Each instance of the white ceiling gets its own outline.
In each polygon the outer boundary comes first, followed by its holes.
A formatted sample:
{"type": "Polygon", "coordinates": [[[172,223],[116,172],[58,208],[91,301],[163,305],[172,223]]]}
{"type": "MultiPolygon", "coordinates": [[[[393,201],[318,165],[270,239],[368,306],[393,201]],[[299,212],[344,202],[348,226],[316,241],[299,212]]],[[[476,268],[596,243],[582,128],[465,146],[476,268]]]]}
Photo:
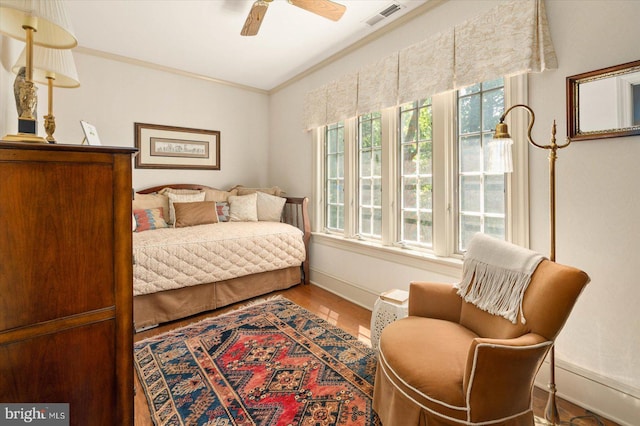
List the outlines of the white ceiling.
{"type": "Polygon", "coordinates": [[[254,0],[67,0],[66,5],[80,47],[151,63],[216,79],[264,90],[276,87],[427,2],[429,0],[335,0],[348,8],[341,20],[334,22],[289,4],[286,0],[274,0],[270,5],[257,36],[245,37],[239,35],[254,0]],[[394,3],[400,5],[402,9],[372,27],[365,22],[394,3]]]}

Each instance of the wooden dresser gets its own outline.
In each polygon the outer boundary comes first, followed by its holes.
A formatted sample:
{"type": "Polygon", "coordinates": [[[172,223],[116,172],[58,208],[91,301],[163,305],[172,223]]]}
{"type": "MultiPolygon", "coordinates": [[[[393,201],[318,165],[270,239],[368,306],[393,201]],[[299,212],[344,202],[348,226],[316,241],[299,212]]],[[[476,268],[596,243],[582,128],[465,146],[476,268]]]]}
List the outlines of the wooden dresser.
{"type": "Polygon", "coordinates": [[[132,261],[131,209],[132,179],[131,169],[133,148],[99,147],[0,142],[0,403],[69,403],[70,425],[133,425],[133,386],[132,261]]]}

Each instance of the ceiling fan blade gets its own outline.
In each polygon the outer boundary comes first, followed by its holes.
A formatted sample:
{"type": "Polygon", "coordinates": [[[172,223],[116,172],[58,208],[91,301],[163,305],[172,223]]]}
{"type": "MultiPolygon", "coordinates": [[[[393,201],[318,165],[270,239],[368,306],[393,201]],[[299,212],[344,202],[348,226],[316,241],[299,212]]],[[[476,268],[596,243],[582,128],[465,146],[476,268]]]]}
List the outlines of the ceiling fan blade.
{"type": "Polygon", "coordinates": [[[241,31],[241,36],[254,36],[257,34],[267,10],[268,5],[271,0],[258,0],[254,2],[254,3],[247,17],[244,25],[241,31]]]}
{"type": "Polygon", "coordinates": [[[346,6],[329,0],[288,0],[290,4],[296,6],[313,13],[334,21],[338,21],[343,15],[346,10],[346,6]]]}

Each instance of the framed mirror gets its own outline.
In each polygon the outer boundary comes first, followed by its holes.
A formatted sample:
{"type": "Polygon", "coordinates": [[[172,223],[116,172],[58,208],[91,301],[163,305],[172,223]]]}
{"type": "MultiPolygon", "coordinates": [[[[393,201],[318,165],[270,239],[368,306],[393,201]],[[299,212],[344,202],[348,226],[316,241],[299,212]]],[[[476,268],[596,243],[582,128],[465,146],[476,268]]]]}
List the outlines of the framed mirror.
{"type": "Polygon", "coordinates": [[[572,140],[584,140],[636,135],[640,135],[640,60],[628,63],[567,77],[567,127],[568,137],[572,140]]]}

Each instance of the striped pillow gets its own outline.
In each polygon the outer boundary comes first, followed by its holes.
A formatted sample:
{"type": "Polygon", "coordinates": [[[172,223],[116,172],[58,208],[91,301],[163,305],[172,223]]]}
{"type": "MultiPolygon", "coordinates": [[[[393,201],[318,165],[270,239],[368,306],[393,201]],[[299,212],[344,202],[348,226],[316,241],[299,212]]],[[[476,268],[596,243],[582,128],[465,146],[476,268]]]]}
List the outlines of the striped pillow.
{"type": "Polygon", "coordinates": [[[169,227],[163,217],[163,210],[162,206],[157,208],[145,209],[139,209],[133,210],[133,214],[135,218],[135,222],[137,225],[135,231],[140,232],[161,228],[165,228],[169,227]]]}

